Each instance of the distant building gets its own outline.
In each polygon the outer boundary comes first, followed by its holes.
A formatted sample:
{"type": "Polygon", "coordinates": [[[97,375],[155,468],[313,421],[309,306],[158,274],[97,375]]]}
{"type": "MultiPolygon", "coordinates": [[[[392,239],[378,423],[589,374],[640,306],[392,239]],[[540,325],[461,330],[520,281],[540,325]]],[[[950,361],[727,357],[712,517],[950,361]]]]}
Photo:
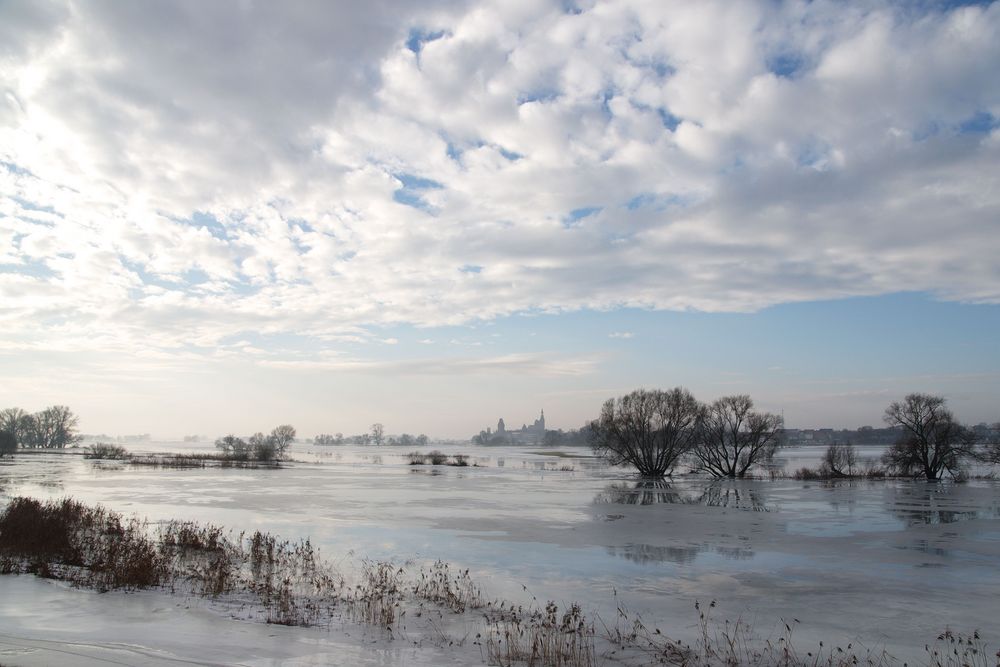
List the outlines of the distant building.
{"type": "Polygon", "coordinates": [[[523,424],[521,428],[516,430],[507,430],[503,417],[498,420],[496,431],[494,434],[489,427],[472,438],[473,444],[541,444],[544,440],[546,430],[544,410],[542,410],[539,417],[531,425],[523,424]]]}

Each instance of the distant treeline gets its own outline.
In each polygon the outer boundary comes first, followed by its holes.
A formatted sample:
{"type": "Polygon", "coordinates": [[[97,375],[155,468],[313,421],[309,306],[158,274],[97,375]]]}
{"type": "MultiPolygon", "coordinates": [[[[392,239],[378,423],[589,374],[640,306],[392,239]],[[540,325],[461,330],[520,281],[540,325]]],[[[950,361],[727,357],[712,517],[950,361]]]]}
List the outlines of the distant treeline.
{"type": "Polygon", "coordinates": [[[414,446],[423,446],[428,444],[429,440],[428,435],[422,434],[416,436],[406,433],[396,436],[390,436],[386,438],[368,433],[345,436],[341,433],[334,434],[320,434],[313,438],[313,443],[317,445],[333,446],[342,445],[371,445],[414,446]]]}
{"type": "MultiPolygon", "coordinates": [[[[868,426],[863,426],[857,429],[834,429],[830,428],[812,429],[783,429],[784,444],[790,446],[827,445],[848,443],[861,446],[892,445],[899,439],[903,430],[902,426],[879,428],[868,426]]],[[[980,440],[985,441],[995,439],[1000,435],[1000,425],[981,423],[967,428],[980,440]]]]}
{"type": "Polygon", "coordinates": [[[77,433],[78,417],[67,406],[55,405],[33,414],[17,407],[0,410],[0,454],[13,451],[19,448],[45,448],[49,449],[64,448],[80,439],[77,433]]]}

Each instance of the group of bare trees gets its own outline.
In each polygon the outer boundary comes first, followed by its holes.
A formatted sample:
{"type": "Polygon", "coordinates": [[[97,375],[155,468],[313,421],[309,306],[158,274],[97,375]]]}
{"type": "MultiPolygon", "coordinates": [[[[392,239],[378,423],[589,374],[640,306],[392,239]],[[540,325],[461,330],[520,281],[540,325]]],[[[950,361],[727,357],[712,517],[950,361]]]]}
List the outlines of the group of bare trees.
{"type": "MultiPolygon", "coordinates": [[[[694,471],[707,473],[718,478],[744,478],[752,468],[769,463],[782,442],[783,423],[781,416],[753,410],[753,400],[747,395],[727,396],[703,405],[682,387],[666,391],[641,389],[605,402],[599,418],[590,424],[593,448],[613,464],[630,464],[644,477],[661,478],[669,474],[681,463],[685,463],[694,471]]],[[[937,480],[946,475],[959,476],[967,463],[1000,464],[1000,437],[985,441],[956,420],[942,396],[914,393],[889,405],[884,414],[885,423],[899,431],[899,439],[883,454],[882,463],[890,474],[937,480]]],[[[848,444],[830,446],[825,453],[821,469],[827,477],[851,477],[860,466],[856,449],[848,444]]]]}
{"type": "Polygon", "coordinates": [[[67,406],[55,405],[33,414],[16,407],[0,410],[0,453],[13,451],[19,448],[63,448],[78,441],[77,428],[79,418],[67,406]]]}
{"type": "Polygon", "coordinates": [[[605,401],[600,417],[590,425],[595,451],[614,464],[631,464],[643,477],[663,478],[682,462],[688,463],[693,470],[706,472],[716,477],[743,478],[753,466],[770,461],[779,445],[782,422],[781,416],[753,410],[753,400],[747,395],[726,396],[708,404],[700,403],[685,389],[679,387],[669,390],[636,390],[627,395],[605,401]]]}
{"type": "Polygon", "coordinates": [[[297,430],[292,426],[287,424],[276,427],[269,435],[259,431],[245,440],[231,434],[216,440],[215,445],[227,459],[247,461],[251,460],[264,462],[279,461],[283,459],[288,449],[294,440],[297,430]]]}

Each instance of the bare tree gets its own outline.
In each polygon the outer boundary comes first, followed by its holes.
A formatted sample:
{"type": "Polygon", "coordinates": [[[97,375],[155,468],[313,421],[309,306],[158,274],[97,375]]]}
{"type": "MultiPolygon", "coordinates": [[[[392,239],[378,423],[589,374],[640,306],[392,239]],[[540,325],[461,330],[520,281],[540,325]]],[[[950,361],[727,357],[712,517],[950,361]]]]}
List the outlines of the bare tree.
{"type": "Polygon", "coordinates": [[[384,441],[384,426],[380,423],[374,423],[371,427],[371,439],[375,445],[382,445],[384,441]]]}
{"type": "Polygon", "coordinates": [[[680,458],[690,450],[694,443],[703,409],[702,405],[685,389],[677,388],[668,391],[639,389],[616,399],[608,399],[603,406],[600,417],[592,423],[593,436],[592,443],[595,452],[614,464],[626,463],[634,466],[643,477],[662,478],[673,470],[680,458]]]}
{"type": "Polygon", "coordinates": [[[296,435],[296,429],[290,424],[280,425],[273,429],[269,437],[272,442],[274,447],[273,457],[276,461],[283,459],[288,449],[293,442],[296,435]]]}
{"type": "Polygon", "coordinates": [[[79,440],[76,430],[79,419],[67,406],[55,405],[47,408],[36,414],[20,418],[22,426],[22,445],[39,448],[63,448],[79,440]]]}
{"type": "Polygon", "coordinates": [[[0,432],[9,433],[16,446],[26,446],[29,435],[33,428],[33,420],[32,416],[20,408],[15,407],[0,410],[0,432]]]}
{"type": "Polygon", "coordinates": [[[830,445],[827,449],[822,460],[821,470],[825,469],[828,474],[833,477],[852,477],[859,462],[856,449],[853,444],[835,444],[830,445]]]}
{"type": "Polygon", "coordinates": [[[964,460],[976,455],[974,434],[955,420],[943,397],[919,393],[908,394],[902,401],[893,402],[885,411],[884,420],[888,425],[902,428],[902,435],[883,456],[883,463],[899,474],[924,476],[928,480],[937,480],[945,473],[954,475],[960,470],[964,460]]]}
{"type": "Polygon", "coordinates": [[[735,395],[718,399],[706,409],[692,457],[694,469],[708,473],[716,477],[744,478],[751,467],[770,461],[780,444],[779,435],[783,422],[780,416],[770,413],[753,411],[753,402],[749,395],[735,395]]]}

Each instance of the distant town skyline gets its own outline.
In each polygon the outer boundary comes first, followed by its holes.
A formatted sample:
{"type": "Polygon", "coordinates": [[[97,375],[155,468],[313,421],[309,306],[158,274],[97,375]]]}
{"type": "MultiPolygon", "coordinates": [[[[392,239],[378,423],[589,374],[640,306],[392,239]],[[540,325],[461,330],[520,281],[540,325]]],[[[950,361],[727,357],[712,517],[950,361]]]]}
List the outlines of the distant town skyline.
{"type": "Polygon", "coordinates": [[[387,430],[463,439],[504,415],[520,423],[543,407],[551,428],[575,429],[598,414],[602,401],[638,388],[685,386],[701,401],[748,392],[761,409],[784,413],[788,427],[879,427],[884,406],[914,390],[944,395],[958,418],[969,423],[1000,420],[1000,3],[996,2],[603,2],[387,1],[351,4],[7,2],[0,9],[0,402],[33,411],[55,403],[73,407],[83,431],[174,436],[257,431],[292,422],[302,434],[360,432],[379,421],[387,430]]]}

